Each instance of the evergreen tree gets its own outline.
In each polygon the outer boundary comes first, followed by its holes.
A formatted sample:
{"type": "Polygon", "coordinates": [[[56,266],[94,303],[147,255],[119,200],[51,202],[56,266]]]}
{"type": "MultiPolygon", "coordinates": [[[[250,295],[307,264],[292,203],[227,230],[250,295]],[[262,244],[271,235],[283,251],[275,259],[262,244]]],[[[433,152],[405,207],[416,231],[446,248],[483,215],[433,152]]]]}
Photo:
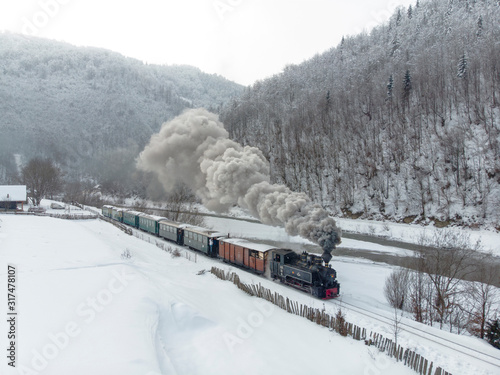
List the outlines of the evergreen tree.
{"type": "Polygon", "coordinates": [[[398,11],[396,19],[396,26],[400,26],[402,18],[401,11],[399,8],[398,11]]]}
{"type": "Polygon", "coordinates": [[[409,5],[407,13],[409,19],[412,19],[413,14],[413,10],[411,5],[409,5]]]}
{"type": "Polygon", "coordinates": [[[477,23],[477,27],[476,36],[479,38],[481,38],[483,34],[483,19],[480,15],[477,23]]]}
{"type": "Polygon", "coordinates": [[[403,100],[407,103],[405,104],[409,105],[409,100],[410,94],[412,87],[412,83],[410,71],[407,69],[404,76],[403,83],[403,100]]]}
{"type": "Polygon", "coordinates": [[[500,349],[500,322],[498,319],[488,323],[488,326],[486,336],[489,343],[493,346],[499,349],[500,349]]]}
{"type": "Polygon", "coordinates": [[[457,67],[457,76],[460,78],[467,79],[468,67],[468,61],[465,52],[459,60],[457,67]]]}
{"type": "Polygon", "coordinates": [[[391,74],[389,78],[389,81],[387,85],[387,98],[388,100],[392,100],[393,94],[393,90],[394,84],[393,75],[391,74]]]}

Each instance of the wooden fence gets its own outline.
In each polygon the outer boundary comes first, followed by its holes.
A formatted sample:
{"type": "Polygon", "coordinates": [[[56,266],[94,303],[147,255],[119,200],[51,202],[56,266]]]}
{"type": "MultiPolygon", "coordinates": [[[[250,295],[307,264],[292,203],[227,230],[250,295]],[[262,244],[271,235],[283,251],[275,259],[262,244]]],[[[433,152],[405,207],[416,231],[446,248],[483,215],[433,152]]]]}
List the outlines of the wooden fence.
{"type": "Polygon", "coordinates": [[[368,335],[366,329],[345,321],[341,313],[334,316],[330,315],[323,310],[306,306],[265,288],[260,284],[246,284],[242,282],[237,274],[233,272],[226,272],[216,267],[212,267],[210,272],[220,279],[233,282],[237,287],[249,295],[264,299],[270,302],[289,313],[303,317],[317,324],[328,328],[344,336],[349,336],[356,340],[364,340],[365,344],[374,346],[381,351],[386,353],[389,357],[394,358],[421,375],[452,375],[438,366],[433,372],[434,364],[415,352],[397,345],[390,339],[386,338],[380,334],[372,332],[368,335]]]}

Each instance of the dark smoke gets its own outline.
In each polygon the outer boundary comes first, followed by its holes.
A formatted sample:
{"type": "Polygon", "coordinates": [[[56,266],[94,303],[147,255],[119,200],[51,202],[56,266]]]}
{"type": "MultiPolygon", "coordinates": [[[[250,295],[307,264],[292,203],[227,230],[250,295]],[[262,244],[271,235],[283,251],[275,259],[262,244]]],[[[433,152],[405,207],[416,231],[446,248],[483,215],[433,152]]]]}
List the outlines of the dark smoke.
{"type": "Polygon", "coordinates": [[[156,173],[166,191],[170,191],[179,180],[190,187],[208,208],[221,212],[236,204],[250,212],[264,223],[277,226],[284,226],[289,235],[299,235],[319,244],[324,250],[323,258],[327,264],[331,258],[330,253],[340,241],[340,231],[336,226],[335,222],[322,207],[314,203],[303,193],[294,192],[282,185],[271,184],[269,163],[258,148],[241,145],[229,139],[228,134],[216,115],[203,109],[193,109],[186,112],[163,125],[159,133],[154,135],[139,157],[138,166],[142,170],[156,173]]]}

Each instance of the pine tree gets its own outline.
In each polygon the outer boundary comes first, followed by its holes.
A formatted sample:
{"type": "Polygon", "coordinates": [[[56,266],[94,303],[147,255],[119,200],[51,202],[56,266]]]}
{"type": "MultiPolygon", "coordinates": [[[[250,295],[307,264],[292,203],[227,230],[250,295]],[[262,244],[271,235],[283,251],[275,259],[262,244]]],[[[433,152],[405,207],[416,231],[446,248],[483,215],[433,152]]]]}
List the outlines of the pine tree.
{"type": "Polygon", "coordinates": [[[400,26],[402,18],[401,11],[399,8],[398,11],[396,19],[396,26],[400,26]]]}
{"type": "Polygon", "coordinates": [[[412,19],[413,14],[413,10],[411,5],[409,5],[407,13],[409,19],[412,19]]]}
{"type": "Polygon", "coordinates": [[[405,73],[405,74],[403,82],[403,98],[407,105],[409,105],[409,101],[410,93],[412,88],[411,75],[409,70],[407,69],[405,73]]]}
{"type": "Polygon", "coordinates": [[[468,61],[465,52],[459,60],[457,67],[457,76],[460,78],[467,79],[468,67],[468,61]]]}
{"type": "Polygon", "coordinates": [[[393,90],[394,84],[393,75],[391,74],[389,78],[389,81],[387,85],[387,98],[388,100],[392,100],[393,94],[393,90]]]}
{"type": "Polygon", "coordinates": [[[493,346],[499,349],[500,349],[500,322],[498,319],[488,323],[488,326],[486,336],[489,343],[493,346]]]}
{"type": "Polygon", "coordinates": [[[479,16],[479,18],[477,24],[477,29],[476,34],[477,38],[481,38],[483,34],[483,21],[482,16],[479,16]]]}

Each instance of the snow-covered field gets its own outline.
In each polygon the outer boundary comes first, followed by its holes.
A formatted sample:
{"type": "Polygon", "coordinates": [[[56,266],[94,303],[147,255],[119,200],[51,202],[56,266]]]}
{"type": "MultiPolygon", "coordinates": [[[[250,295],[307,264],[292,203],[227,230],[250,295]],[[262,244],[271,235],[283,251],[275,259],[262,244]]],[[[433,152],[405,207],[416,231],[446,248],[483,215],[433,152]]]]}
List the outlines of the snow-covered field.
{"type": "MultiPolygon", "coordinates": [[[[154,245],[127,235],[108,223],[98,220],[67,220],[34,216],[0,215],[0,294],[4,296],[3,311],[7,310],[7,284],[8,264],[16,268],[16,319],[15,368],[8,366],[9,360],[4,354],[0,363],[0,374],[132,374],[136,375],[187,374],[415,374],[411,370],[385,356],[375,348],[339,335],[306,320],[289,314],[268,303],[245,294],[230,283],[219,280],[209,273],[198,275],[199,271],[215,266],[236,271],[245,282],[259,283],[301,303],[325,309],[333,315],[340,304],[349,321],[391,337],[391,327],[349,309],[348,303],[366,307],[383,314],[391,314],[383,296],[382,286],[392,267],[354,258],[338,258],[333,260],[341,284],[343,299],[325,303],[275,282],[234,269],[219,261],[206,258],[182,249],[183,254],[191,254],[191,261],[183,257],[174,258],[154,245]],[[128,251],[131,258],[122,256],[128,251]]],[[[400,340],[402,345],[414,349],[453,374],[497,374],[499,369],[480,360],[464,356],[403,331],[400,340]]],[[[222,228],[234,237],[255,233],[256,238],[279,238],[300,243],[302,239],[289,237],[282,229],[227,219],[208,218],[207,225],[222,228]]],[[[499,352],[480,340],[464,336],[459,337],[424,326],[420,328],[499,357],[499,352]]],[[[1,325],[3,353],[9,353],[10,342],[7,338],[10,328],[5,312],[1,325]]]]}

